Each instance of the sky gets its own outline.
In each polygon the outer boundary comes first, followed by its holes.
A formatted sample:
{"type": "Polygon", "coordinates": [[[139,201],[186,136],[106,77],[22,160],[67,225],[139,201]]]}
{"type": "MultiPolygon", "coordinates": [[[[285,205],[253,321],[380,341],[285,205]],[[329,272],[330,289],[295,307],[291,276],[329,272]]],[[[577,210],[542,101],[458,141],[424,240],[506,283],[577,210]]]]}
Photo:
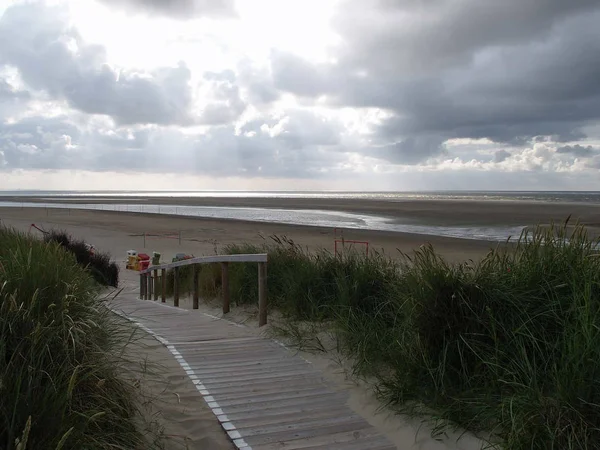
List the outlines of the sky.
{"type": "Polygon", "coordinates": [[[340,190],[361,191],[402,190],[600,190],[600,26],[600,2],[594,0],[41,0],[0,0],[0,189],[114,190],[340,190]]]}

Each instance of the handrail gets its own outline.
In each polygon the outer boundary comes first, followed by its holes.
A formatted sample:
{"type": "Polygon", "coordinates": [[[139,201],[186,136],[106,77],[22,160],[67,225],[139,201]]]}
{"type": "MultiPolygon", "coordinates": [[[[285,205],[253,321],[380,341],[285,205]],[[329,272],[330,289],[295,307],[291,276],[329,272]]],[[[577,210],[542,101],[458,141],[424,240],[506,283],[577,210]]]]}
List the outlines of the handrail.
{"type": "Polygon", "coordinates": [[[139,273],[141,274],[148,273],[154,270],[169,269],[194,264],[241,262],[267,262],[267,254],[235,254],[231,255],[215,255],[192,258],[155,266],[151,266],[139,273]]]}
{"type": "MultiPolygon", "coordinates": [[[[173,285],[173,302],[175,307],[179,307],[179,268],[183,266],[195,266],[200,264],[221,263],[223,307],[223,314],[229,313],[230,307],[229,282],[229,263],[258,263],[258,290],[259,326],[264,326],[267,322],[267,254],[238,254],[236,255],[218,255],[198,257],[150,267],[139,272],[140,280],[140,299],[151,300],[153,296],[158,301],[159,289],[162,303],[166,302],[166,280],[167,269],[174,269],[173,285]]],[[[193,272],[193,309],[199,309],[199,271],[195,268],[193,272]]]]}

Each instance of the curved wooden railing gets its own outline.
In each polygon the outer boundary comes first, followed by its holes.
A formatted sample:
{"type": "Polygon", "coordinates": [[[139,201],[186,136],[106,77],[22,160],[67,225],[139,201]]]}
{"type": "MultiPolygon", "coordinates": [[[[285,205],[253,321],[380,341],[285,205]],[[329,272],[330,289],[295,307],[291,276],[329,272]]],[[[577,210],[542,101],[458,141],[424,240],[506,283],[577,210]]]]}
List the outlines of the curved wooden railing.
{"type": "Polygon", "coordinates": [[[238,254],[236,255],[219,255],[200,257],[150,267],[140,272],[140,299],[150,300],[153,296],[156,301],[160,293],[162,303],[166,302],[166,272],[169,268],[174,270],[174,277],[173,298],[175,308],[179,306],[179,267],[190,265],[194,266],[193,275],[193,309],[198,309],[199,305],[198,265],[214,263],[220,263],[222,272],[223,314],[230,312],[229,278],[228,263],[258,263],[259,327],[267,324],[267,254],[238,254]]]}

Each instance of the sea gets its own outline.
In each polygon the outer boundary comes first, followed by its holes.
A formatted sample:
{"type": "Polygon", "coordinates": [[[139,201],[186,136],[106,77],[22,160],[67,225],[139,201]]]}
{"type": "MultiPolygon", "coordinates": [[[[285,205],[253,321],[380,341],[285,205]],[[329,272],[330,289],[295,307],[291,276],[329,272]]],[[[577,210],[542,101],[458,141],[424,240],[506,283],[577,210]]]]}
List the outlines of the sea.
{"type": "Polygon", "coordinates": [[[207,198],[308,198],[398,201],[423,200],[471,200],[558,203],[600,204],[600,191],[454,191],[386,192],[282,191],[32,191],[20,190],[16,191],[0,191],[0,207],[44,207],[50,210],[57,208],[84,209],[162,214],[219,219],[234,219],[258,222],[269,222],[323,227],[376,230],[494,241],[502,241],[519,236],[528,223],[521,226],[450,226],[408,223],[403,223],[396,218],[347,212],[320,210],[236,207],[185,206],[176,204],[175,199],[186,197],[207,198]],[[148,197],[148,201],[143,204],[127,202],[127,198],[141,198],[148,197]],[[161,197],[161,204],[151,204],[151,198],[161,197]],[[94,203],[79,203],[82,197],[90,199],[94,203]],[[164,200],[169,198],[174,199],[172,206],[164,200]],[[36,197],[37,202],[28,201],[28,197],[36,197]],[[3,201],[1,197],[11,197],[11,201],[3,201]]]}

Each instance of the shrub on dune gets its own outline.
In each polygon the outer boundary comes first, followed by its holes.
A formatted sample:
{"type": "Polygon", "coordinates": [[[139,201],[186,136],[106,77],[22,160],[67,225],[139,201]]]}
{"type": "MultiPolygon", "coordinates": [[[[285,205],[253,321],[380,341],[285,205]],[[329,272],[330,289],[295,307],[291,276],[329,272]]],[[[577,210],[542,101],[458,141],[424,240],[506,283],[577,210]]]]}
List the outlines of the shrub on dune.
{"type": "Polygon", "coordinates": [[[99,288],[87,271],[78,264],[74,256],[57,243],[40,241],[3,227],[0,231],[0,449],[90,449],[143,448],[143,440],[136,428],[136,405],[132,388],[120,378],[116,353],[122,334],[111,314],[98,297],[99,288]]]}
{"type": "Polygon", "coordinates": [[[73,254],[79,264],[85,267],[92,275],[97,282],[103,285],[117,287],[119,279],[119,268],[117,264],[110,261],[110,255],[95,251],[92,253],[89,247],[84,241],[75,239],[65,232],[53,230],[46,234],[44,238],[46,242],[56,242],[73,254]]]}

